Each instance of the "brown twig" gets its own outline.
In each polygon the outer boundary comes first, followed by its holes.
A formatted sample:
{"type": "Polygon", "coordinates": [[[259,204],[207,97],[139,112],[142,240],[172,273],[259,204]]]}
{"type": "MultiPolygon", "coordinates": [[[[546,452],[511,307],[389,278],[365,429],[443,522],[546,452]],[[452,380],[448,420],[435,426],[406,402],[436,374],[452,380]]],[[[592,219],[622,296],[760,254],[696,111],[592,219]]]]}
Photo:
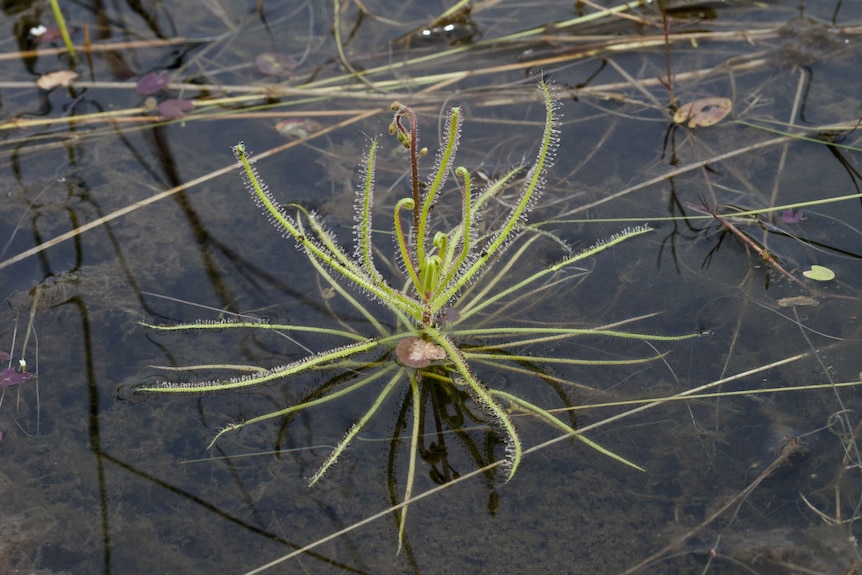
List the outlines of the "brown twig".
{"type": "Polygon", "coordinates": [[[780,273],[809,291],[808,286],[788,271],[780,264],[775,256],[765,248],[757,243],[744,233],[729,220],[715,210],[704,201],[698,211],[711,215],[722,228],[730,232],[748,247],[755,251],[761,260],[780,273]]]}

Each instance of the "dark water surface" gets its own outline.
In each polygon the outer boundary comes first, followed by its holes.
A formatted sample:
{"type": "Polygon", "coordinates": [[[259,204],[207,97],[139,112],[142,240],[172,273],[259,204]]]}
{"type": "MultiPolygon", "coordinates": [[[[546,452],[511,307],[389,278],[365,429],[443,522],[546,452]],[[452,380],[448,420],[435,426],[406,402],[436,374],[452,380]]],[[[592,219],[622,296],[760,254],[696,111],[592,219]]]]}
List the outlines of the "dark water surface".
{"type": "MultiPolygon", "coordinates": [[[[554,365],[548,372],[569,382],[560,388],[504,370],[482,369],[482,380],[551,407],[563,407],[560,390],[576,407],[578,426],[592,425],[635,406],[588,407],[600,403],[663,398],[751,370],[756,372],[712,388],[711,392],[820,388],[674,401],[598,427],[589,437],[646,469],[640,473],[570,438],[529,454],[510,483],[488,473],[455,484],[411,505],[402,552],[392,514],[382,517],[271,568],[270,573],[665,573],[843,573],[862,568],[856,543],[861,512],[858,391],[828,384],[859,382],[862,203],[858,197],[733,221],[752,243],[769,247],[793,281],[703,212],[703,204],[750,210],[859,194],[862,43],[862,7],[855,1],[682,2],[671,11],[670,32],[692,34],[670,46],[676,96],[682,103],[713,96],[732,99],[733,115],[708,128],[673,127],[667,112],[666,66],[660,28],[612,17],[495,44],[495,38],[577,17],[570,2],[476,4],[471,19],[419,32],[446,8],[422,2],[368,2],[364,17],[353,3],[341,2],[337,23],[351,67],[368,72],[373,88],[346,76],[333,35],[333,6],[322,2],[263,2],[263,16],[248,2],[62,3],[76,44],[127,43],[80,57],[74,87],[38,90],[35,78],[70,66],[60,40],[37,42],[29,30],[54,19],[43,2],[6,2],[0,15],[0,246],[1,346],[37,376],[2,390],[0,417],[0,573],[244,573],[383,511],[390,505],[390,481],[402,494],[409,441],[390,459],[390,444],[407,387],[386,405],[322,482],[310,490],[306,481],[377,393],[366,390],[292,418],[250,426],[206,449],[209,440],[225,423],[295,404],[320,382],[310,377],[232,394],[138,397],[130,387],[169,373],[154,366],[238,364],[272,367],[338,344],[322,335],[292,335],[301,346],[275,334],[233,330],[159,334],[138,322],[174,323],[244,313],[280,322],[338,327],[334,315],[366,334],[362,319],[326,287],[302,255],[261,217],[234,169],[206,178],[234,162],[229,148],[240,140],[260,154],[310,132],[309,139],[262,160],[257,167],[277,196],[318,209],[341,241],[350,242],[356,168],[372,136],[386,133],[393,98],[417,107],[425,146],[433,147],[442,105],[462,104],[466,118],[458,164],[493,174],[533,159],[543,123],[534,77],[541,71],[557,85],[562,105],[561,144],[543,196],[530,219],[570,244],[583,248],[630,225],[649,221],[656,229],[585,262],[585,273],[494,319],[519,325],[599,326],[654,313],[624,329],[659,334],[710,333],[687,342],[623,343],[597,338],[538,344],[515,352],[589,359],[621,359],[669,354],[651,363],[622,366],[554,365]],[[172,85],[152,97],[195,100],[195,110],[179,121],[155,122],[134,85],[149,71],[171,75],[172,85]],[[254,58],[273,51],[293,57],[282,77],[261,73],[254,58]],[[37,246],[108,215],[101,225],[29,255],[37,246]],[[835,280],[817,283],[802,276],[815,263],[835,271],[835,280]],[[275,122],[290,118],[303,122],[290,136],[278,133],[275,122]],[[187,187],[115,217],[118,211],[190,182],[187,187]],[[307,92],[265,92],[278,83],[307,92]],[[639,44],[606,51],[623,37],[639,44]]],[[[464,475],[503,454],[501,445],[482,453],[490,434],[484,422],[466,422],[473,430],[449,436],[449,475],[464,475]]],[[[406,167],[394,141],[384,137],[377,173],[383,251],[406,167]]],[[[528,448],[556,434],[530,417],[517,418],[528,448]]],[[[415,494],[437,486],[441,462],[420,461],[415,494]]],[[[558,243],[542,241],[529,262],[541,266],[561,257],[558,243]]],[[[439,218],[458,217],[458,201],[438,203],[439,218]]],[[[662,21],[651,4],[631,14],[662,21]]],[[[199,367],[176,377],[214,377],[199,367]]]]}

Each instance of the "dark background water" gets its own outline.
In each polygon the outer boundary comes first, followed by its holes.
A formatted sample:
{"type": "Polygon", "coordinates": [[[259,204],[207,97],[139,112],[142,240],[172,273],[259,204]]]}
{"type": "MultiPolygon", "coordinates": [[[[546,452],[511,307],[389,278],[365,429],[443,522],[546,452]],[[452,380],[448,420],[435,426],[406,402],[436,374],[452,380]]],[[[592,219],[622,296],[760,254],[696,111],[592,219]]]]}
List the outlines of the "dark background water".
{"type": "MultiPolygon", "coordinates": [[[[638,367],[554,367],[560,376],[597,391],[570,390],[581,426],[600,422],[625,408],[588,406],[613,400],[662,398],[750,370],[760,370],[712,391],[760,390],[859,381],[859,302],[862,202],[857,198],[802,208],[803,219],[793,224],[778,211],[767,221],[793,238],[740,221],[740,229],[767,246],[806,288],[773,271],[754,252],[722,231],[695,209],[703,201],[754,209],[859,194],[860,38],[862,11],[855,2],[738,2],[684,3],[673,7],[671,31],[717,35],[679,40],[670,47],[676,94],[683,102],[714,95],[732,99],[734,116],[710,129],[672,128],[666,112],[665,59],[660,29],[604,16],[599,22],[496,43],[506,35],[575,18],[572,2],[478,4],[456,31],[475,32],[472,46],[391,42],[432,21],[446,7],[417,2],[369,3],[364,17],[353,3],[341,3],[337,21],[351,66],[368,71],[373,88],[344,75],[333,35],[333,7],[315,2],[263,3],[263,16],[249,3],[62,3],[75,43],[136,42],[81,58],[75,87],[38,91],[36,77],[69,67],[59,41],[37,44],[28,30],[54,21],[45,2],[6,2],[0,20],[0,181],[5,199],[0,205],[2,346],[38,376],[4,390],[0,413],[0,569],[5,573],[243,573],[388,508],[388,446],[400,404],[388,405],[321,485],[309,490],[305,482],[371,398],[371,392],[295,418],[279,455],[270,453],[280,422],[249,427],[206,451],[208,440],[225,422],[296,402],[313,382],[285,382],[246,393],[128,400],[128,387],[155,377],[157,365],[233,364],[274,365],[301,357],[302,349],[274,335],[232,332],[159,335],[137,323],[217,319],[224,310],[310,325],[330,320],[317,278],[301,254],[260,216],[233,169],[230,146],[241,140],[258,153],[292,142],[273,128],[279,118],[315,119],[321,132],[257,163],[278,196],[318,208],[340,239],[349,242],[356,168],[371,136],[385,133],[392,98],[417,106],[425,144],[432,145],[443,105],[464,105],[466,120],[458,163],[495,173],[533,157],[543,115],[534,86],[538,72],[555,81],[562,99],[561,144],[543,198],[531,218],[581,248],[634,222],[652,222],[656,230],[589,261],[587,277],[555,292],[520,322],[561,318],[575,326],[597,326],[655,312],[629,328],[668,335],[710,330],[711,336],[657,347],[667,358],[638,367]],[[153,71],[170,74],[175,85],[155,97],[195,99],[195,111],[179,121],[154,123],[134,88],[140,76],[153,71]],[[254,57],[275,50],[299,62],[284,79],[263,75],[254,57]],[[30,255],[26,251],[107,215],[102,225],[30,255]],[[801,277],[813,263],[831,268],[837,279],[820,286],[801,277]],[[812,296],[818,306],[782,307],[783,297],[812,296]],[[116,212],[179,186],[184,188],[123,215],[116,212]],[[609,52],[600,43],[622,37],[633,43],[609,52]],[[279,81],[297,91],[276,95],[263,89],[279,81]],[[784,140],[765,128],[807,136],[784,140]]],[[[600,427],[589,436],[647,469],[638,473],[570,439],[528,455],[511,483],[465,480],[411,505],[407,528],[409,548],[397,555],[397,528],[387,515],[272,569],[284,573],[620,573],[691,531],[765,472],[787,437],[801,437],[802,449],[729,510],[641,572],[841,573],[859,563],[854,536],[859,509],[858,396],[854,386],[676,401],[600,427]]],[[[643,357],[655,352],[646,345],[586,340],[525,351],[580,357],[643,357]]],[[[404,165],[385,139],[377,172],[381,206],[395,202],[404,165]]],[[[540,423],[520,418],[525,445],[536,445],[552,436],[540,423]]],[[[465,446],[452,440],[453,461],[460,475],[477,468],[465,446]]],[[[511,374],[487,370],[488,385],[536,386],[511,374]]],[[[417,494],[434,487],[427,464],[420,463],[417,494]]],[[[319,336],[298,338],[313,350],[334,345],[319,336]]],[[[558,403],[551,387],[523,391],[558,403]]],[[[633,11],[660,22],[653,6],[633,11]]],[[[559,256],[548,246],[537,256],[552,261],[559,256]]]]}

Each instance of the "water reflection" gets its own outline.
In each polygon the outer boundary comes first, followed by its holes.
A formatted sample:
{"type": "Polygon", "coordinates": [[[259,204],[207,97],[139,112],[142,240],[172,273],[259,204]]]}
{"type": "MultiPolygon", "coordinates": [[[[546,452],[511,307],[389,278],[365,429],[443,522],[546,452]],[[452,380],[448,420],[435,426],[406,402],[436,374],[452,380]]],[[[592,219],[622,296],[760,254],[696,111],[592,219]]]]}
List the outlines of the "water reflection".
{"type": "MultiPolygon", "coordinates": [[[[716,19],[674,21],[670,32],[747,30],[732,41],[718,37],[679,40],[670,53],[679,98],[732,96],[740,120],[697,131],[678,129],[662,158],[666,119],[662,42],[601,52],[620,38],[579,38],[579,26],[544,28],[576,17],[569,3],[529,10],[505,2],[471,13],[483,35],[468,52],[427,54],[392,48],[388,41],[433,20],[417,3],[340,5],[343,55],[361,78],[349,76],[330,31],[334,20],[330,5],[222,6],[220,11],[159,4],[63,3],[78,45],[89,42],[127,42],[84,58],[76,85],[41,94],[32,82],[42,74],[68,67],[59,44],[37,44],[28,31],[50,17],[39,2],[5,3],[0,25],[10,33],[0,47],[2,238],[3,349],[17,357],[33,311],[26,361],[35,376],[5,390],[0,415],[1,570],[46,573],[224,572],[241,573],[386,509],[388,443],[399,413],[369,431],[330,481],[311,491],[304,483],[351,420],[351,413],[322,413],[295,421],[280,456],[266,453],[278,426],[244,434],[221,451],[205,452],[206,437],[237,412],[293,401],[303,392],[284,385],[246,395],[135,403],[116,399],[119,390],[187,357],[255,362],[289,358],[283,342],[249,339],[153,336],[137,320],[189,321],[206,311],[147,294],[154,293],[230,311],[309,322],[325,313],[314,278],[298,272],[292,249],[271,233],[235,183],[228,146],[245,139],[260,151],[286,145],[273,126],[286,117],[310,118],[324,126],[311,140],[262,160],[274,188],[327,211],[333,226],[350,224],[350,172],[369,135],[384,131],[389,95],[364,90],[366,79],[418,107],[430,126],[444,101],[463,103],[476,129],[464,134],[466,166],[492,172],[519,161],[520,133],[536,112],[524,69],[541,70],[571,93],[558,163],[546,199],[557,202],[540,214],[564,220],[553,231],[573,244],[618,231],[622,218],[653,219],[660,231],[597,264],[585,282],[566,296],[567,312],[592,325],[659,310],[655,328],[676,333],[703,326],[717,334],[673,349],[666,366],[631,372],[575,370],[568,377],[621,398],[660,397],[780,361],[785,364],[722,384],[722,392],[853,382],[862,370],[857,354],[858,200],[801,207],[804,219],[785,223],[779,211],[763,218],[792,237],[751,225],[743,231],[775,253],[793,275],[816,263],[836,271],[817,307],[780,307],[778,300],[801,295],[792,282],[773,274],[756,254],[729,236],[703,267],[716,242],[688,207],[706,194],[706,169],[719,203],[753,209],[858,194],[856,115],[846,95],[858,93],[858,5],[807,1],[804,16],[816,22],[835,20],[840,46],[781,33],[785,24],[799,25],[799,3],[712,5],[716,19]],[[184,121],[163,123],[134,90],[137,79],[152,70],[172,75],[171,96],[196,100],[184,121]],[[255,70],[255,55],[274,51],[291,55],[300,65],[283,86],[255,70]],[[791,46],[810,67],[802,73],[786,65],[791,46]],[[545,31],[520,40],[497,41],[506,34],[537,28],[545,31]],[[290,93],[306,81],[338,92],[290,93]],[[46,245],[101,218],[107,218],[80,235],[46,245]],[[763,127],[806,135],[808,141],[765,132],[763,127]],[[751,143],[758,149],[719,160],[751,143]],[[12,263],[8,260],[37,246],[45,247],[12,263]],[[663,224],[659,217],[689,215],[663,224]]],[[[718,520],[641,572],[785,572],[791,568],[842,572],[858,564],[858,426],[854,387],[676,401],[596,430],[596,439],[632,455],[648,472],[625,471],[570,440],[532,453],[511,484],[464,480],[412,506],[411,554],[395,555],[396,527],[390,514],[282,565],[285,571],[381,573],[495,570],[502,572],[622,572],[662,549],[741,492],[777,457],[775,436],[801,437],[803,449],[718,520]]],[[[463,448],[446,438],[450,461],[439,457],[439,439],[428,439],[424,490],[474,468],[463,448]]],[[[623,408],[602,406],[577,411],[580,426],[601,421],[623,408]]],[[[548,438],[525,423],[531,445],[548,438]]],[[[662,36],[660,27],[643,27],[645,37],[662,36]]],[[[604,399],[584,395],[578,407],[604,399]]],[[[659,20],[645,7],[635,15],[659,20]]]]}

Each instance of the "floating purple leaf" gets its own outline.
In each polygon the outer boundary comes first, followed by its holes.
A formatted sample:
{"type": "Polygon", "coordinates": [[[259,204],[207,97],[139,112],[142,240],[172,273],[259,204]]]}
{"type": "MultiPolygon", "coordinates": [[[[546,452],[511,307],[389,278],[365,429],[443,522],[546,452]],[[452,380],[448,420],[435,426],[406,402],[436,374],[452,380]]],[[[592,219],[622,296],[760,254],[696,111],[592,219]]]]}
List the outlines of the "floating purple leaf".
{"type": "Polygon", "coordinates": [[[10,386],[20,384],[25,382],[31,378],[32,374],[28,372],[19,372],[10,367],[0,372],[0,389],[10,386]]]}
{"type": "Polygon", "coordinates": [[[803,212],[790,209],[783,211],[781,216],[782,222],[788,224],[792,224],[799,223],[803,218],[803,212]]]}
{"type": "Polygon", "coordinates": [[[173,119],[179,118],[194,108],[193,102],[189,100],[177,99],[167,99],[158,104],[157,108],[159,113],[163,116],[173,119]]]}
{"type": "Polygon", "coordinates": [[[136,93],[143,96],[154,94],[167,87],[171,80],[170,76],[167,74],[159,74],[152,72],[145,75],[138,80],[135,89],[136,93]]]}
{"type": "Polygon", "coordinates": [[[284,54],[267,52],[259,55],[255,58],[255,64],[259,72],[266,75],[277,76],[286,76],[288,72],[297,66],[297,61],[292,57],[284,54]]]}

